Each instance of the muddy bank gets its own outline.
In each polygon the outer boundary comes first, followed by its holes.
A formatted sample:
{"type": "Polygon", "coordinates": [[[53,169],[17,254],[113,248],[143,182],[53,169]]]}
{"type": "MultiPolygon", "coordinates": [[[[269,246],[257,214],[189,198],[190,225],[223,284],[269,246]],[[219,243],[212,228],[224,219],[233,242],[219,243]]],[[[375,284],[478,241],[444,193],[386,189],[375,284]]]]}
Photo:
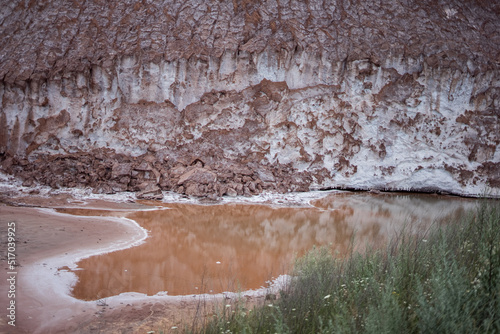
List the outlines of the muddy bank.
{"type": "MultiPolygon", "coordinates": [[[[190,323],[197,312],[212,314],[214,304],[219,302],[222,296],[197,296],[175,297],[155,296],[149,297],[136,293],[128,293],[96,301],[81,301],[70,296],[70,288],[75,282],[75,277],[70,271],[77,259],[104,252],[132,246],[144,237],[144,231],[131,221],[120,218],[127,212],[149,208],[141,204],[77,200],[69,196],[55,196],[49,199],[32,195],[28,197],[10,198],[10,203],[17,203],[18,208],[0,203],[0,236],[5,240],[8,222],[14,222],[16,226],[16,259],[19,265],[16,269],[17,274],[16,297],[16,327],[9,326],[3,316],[0,322],[0,331],[4,333],[67,333],[71,332],[86,333],[133,333],[158,329],[167,330],[174,326],[190,323]],[[57,213],[50,209],[27,207],[28,206],[72,207],[89,208],[115,212],[109,217],[81,217],[57,213]]],[[[1,268],[7,268],[6,244],[1,242],[1,268]]],[[[0,281],[0,294],[7,295],[8,288],[6,278],[0,281]]],[[[256,302],[265,297],[257,295],[249,297],[249,302],[256,302]]],[[[2,308],[6,306],[7,300],[2,299],[2,308]]],[[[2,277],[7,272],[2,269],[2,277]]],[[[235,302],[235,298],[226,302],[235,302]]]]}

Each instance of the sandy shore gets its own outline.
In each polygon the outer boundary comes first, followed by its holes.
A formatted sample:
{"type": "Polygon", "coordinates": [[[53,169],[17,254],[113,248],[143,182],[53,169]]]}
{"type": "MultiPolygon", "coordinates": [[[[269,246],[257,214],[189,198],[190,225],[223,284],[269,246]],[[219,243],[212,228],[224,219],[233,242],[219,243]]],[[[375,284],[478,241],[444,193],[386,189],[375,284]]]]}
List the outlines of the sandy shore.
{"type": "MultiPolygon", "coordinates": [[[[126,247],[142,242],[147,235],[144,230],[133,221],[117,217],[80,217],[57,213],[51,208],[17,207],[0,204],[0,222],[2,277],[0,284],[0,294],[7,297],[9,288],[7,278],[9,270],[7,260],[7,227],[9,222],[14,222],[16,230],[16,279],[15,298],[1,298],[1,308],[5,314],[0,318],[0,333],[132,333],[153,330],[166,330],[184,321],[196,308],[195,298],[191,297],[170,299],[149,297],[138,294],[125,294],[102,301],[81,301],[69,296],[71,286],[75,281],[75,276],[70,271],[57,269],[71,267],[79,258],[126,247]],[[15,300],[15,327],[8,324],[7,311],[10,300],[15,300]]],[[[53,207],[73,207],[77,206],[121,210],[145,209],[138,204],[94,202],[90,203],[70,203],[61,199],[39,199],[31,197],[23,199],[12,199],[8,201],[32,205],[37,205],[43,202],[53,207]]]]}

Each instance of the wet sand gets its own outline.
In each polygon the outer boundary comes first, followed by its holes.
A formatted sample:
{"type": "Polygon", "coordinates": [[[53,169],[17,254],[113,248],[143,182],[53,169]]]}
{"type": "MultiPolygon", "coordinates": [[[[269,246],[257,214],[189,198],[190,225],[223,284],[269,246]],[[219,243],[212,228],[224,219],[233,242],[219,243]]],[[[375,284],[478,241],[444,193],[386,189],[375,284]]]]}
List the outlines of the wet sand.
{"type": "MultiPolygon", "coordinates": [[[[171,298],[147,297],[141,294],[126,294],[99,301],[82,301],[69,296],[69,290],[75,279],[74,275],[56,269],[72,263],[77,259],[140,241],[144,236],[144,231],[133,222],[111,217],[80,217],[60,214],[48,209],[21,206],[17,207],[0,204],[1,263],[2,267],[0,285],[1,309],[6,310],[9,300],[2,296],[7,296],[8,289],[7,278],[7,222],[16,222],[16,259],[19,265],[16,269],[16,316],[15,327],[8,325],[6,314],[0,317],[0,333],[131,333],[163,330],[167,332],[173,326],[178,326],[192,317],[200,305],[200,297],[171,298]]],[[[94,202],[90,203],[68,203],[66,199],[53,200],[29,198],[29,206],[48,202],[52,207],[79,206],[120,210],[141,208],[139,204],[94,202]]],[[[26,200],[18,199],[10,199],[9,203],[22,203],[26,206],[26,200]]]]}

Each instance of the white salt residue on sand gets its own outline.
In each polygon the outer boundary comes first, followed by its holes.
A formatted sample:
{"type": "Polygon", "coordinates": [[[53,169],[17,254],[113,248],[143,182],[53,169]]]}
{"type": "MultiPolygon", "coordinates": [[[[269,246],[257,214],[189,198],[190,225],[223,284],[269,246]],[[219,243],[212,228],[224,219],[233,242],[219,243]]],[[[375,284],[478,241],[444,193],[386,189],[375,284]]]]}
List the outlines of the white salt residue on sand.
{"type": "Polygon", "coordinates": [[[118,295],[106,298],[105,303],[111,307],[118,307],[124,304],[142,302],[150,303],[159,302],[176,302],[185,301],[208,300],[216,300],[229,299],[233,301],[236,301],[241,298],[248,298],[246,297],[257,298],[264,297],[270,295],[279,296],[279,292],[287,287],[291,280],[291,276],[287,275],[281,275],[274,279],[266,282],[269,285],[255,289],[237,292],[231,291],[223,292],[215,294],[208,294],[172,295],[168,295],[168,292],[164,291],[151,296],[142,293],[130,292],[125,292],[118,295]]]}
{"type": "MultiPolygon", "coordinates": [[[[26,308],[32,308],[43,321],[36,332],[42,333],[64,320],[69,319],[75,315],[75,310],[82,312],[95,310],[95,302],[89,302],[76,299],[70,295],[72,288],[77,281],[77,277],[73,272],[66,270],[60,270],[60,268],[67,267],[73,270],[77,269],[76,263],[82,259],[93,256],[137,246],[145,241],[148,236],[148,232],[133,220],[121,217],[104,217],[78,216],[79,220],[93,220],[98,219],[105,222],[109,221],[121,224],[126,229],[130,230],[130,236],[101,246],[92,245],[76,247],[62,254],[46,258],[42,258],[35,262],[23,266],[19,276],[24,294],[29,296],[32,305],[26,305],[26,308]]],[[[56,212],[52,209],[37,209],[50,215],[75,218],[71,215],[56,212]]]]}
{"type": "MultiPolygon", "coordinates": [[[[174,192],[166,191],[163,192],[163,199],[159,202],[168,203],[201,204],[205,205],[214,204],[259,204],[283,207],[299,207],[310,206],[309,202],[335,192],[342,192],[338,190],[320,191],[315,191],[303,192],[279,193],[266,191],[258,195],[247,197],[243,196],[227,197],[220,197],[218,201],[205,201],[204,199],[189,197],[174,192]]],[[[13,193],[17,196],[29,195],[31,191],[35,190],[37,192],[36,196],[47,197],[63,194],[70,196],[76,200],[86,203],[91,200],[100,200],[119,203],[131,203],[137,200],[135,193],[131,192],[121,192],[113,194],[95,194],[91,188],[67,188],[53,189],[47,186],[23,187],[21,182],[17,179],[13,177],[0,172],[0,191],[13,193]]]]}
{"type": "Polygon", "coordinates": [[[302,192],[280,193],[265,191],[260,194],[249,197],[244,196],[226,197],[220,197],[218,201],[213,201],[209,202],[199,199],[186,197],[186,196],[171,192],[163,192],[164,197],[162,201],[164,203],[175,203],[198,204],[208,205],[213,204],[257,204],[281,207],[304,207],[311,206],[310,203],[313,200],[319,199],[333,193],[340,193],[343,191],[337,190],[330,190],[326,191],[314,191],[302,192]]]}

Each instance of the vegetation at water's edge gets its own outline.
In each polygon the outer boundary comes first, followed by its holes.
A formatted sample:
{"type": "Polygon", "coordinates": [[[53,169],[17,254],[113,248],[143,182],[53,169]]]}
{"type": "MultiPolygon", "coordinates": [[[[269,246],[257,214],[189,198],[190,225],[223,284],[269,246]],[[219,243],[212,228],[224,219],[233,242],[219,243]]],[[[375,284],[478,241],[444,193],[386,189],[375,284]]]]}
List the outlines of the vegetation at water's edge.
{"type": "Polygon", "coordinates": [[[286,288],[280,292],[278,298],[250,311],[236,305],[221,308],[221,312],[196,331],[205,333],[500,333],[500,202],[485,203],[477,211],[471,212],[459,222],[436,225],[424,235],[416,237],[403,232],[382,250],[371,250],[363,254],[353,253],[345,259],[335,258],[326,247],[314,249],[297,261],[294,271],[294,278],[286,288]]]}

